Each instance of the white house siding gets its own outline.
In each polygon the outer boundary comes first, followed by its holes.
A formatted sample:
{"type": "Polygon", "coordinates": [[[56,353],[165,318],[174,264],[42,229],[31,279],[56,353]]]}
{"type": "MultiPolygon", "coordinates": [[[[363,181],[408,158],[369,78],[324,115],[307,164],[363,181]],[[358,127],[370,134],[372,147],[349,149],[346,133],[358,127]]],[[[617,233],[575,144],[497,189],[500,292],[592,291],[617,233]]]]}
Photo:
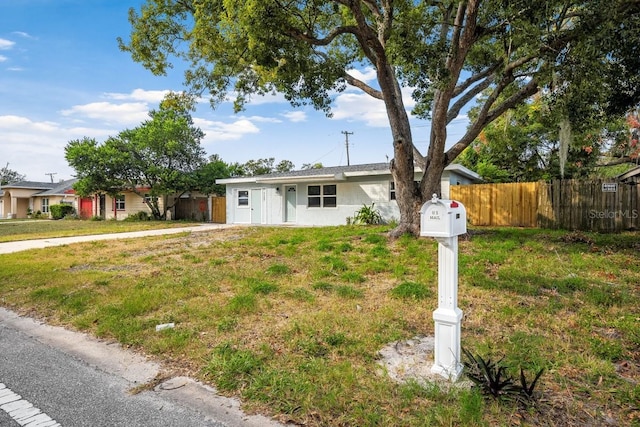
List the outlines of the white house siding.
{"type": "Polygon", "coordinates": [[[286,204],[285,187],[296,186],[296,205],[295,220],[287,223],[299,225],[342,225],[347,223],[347,218],[353,218],[355,214],[366,203],[369,207],[373,202],[386,220],[399,219],[399,212],[396,201],[389,201],[389,182],[354,181],[344,182],[317,182],[254,186],[243,184],[227,184],[226,195],[228,199],[227,208],[227,223],[238,224],[265,224],[278,225],[285,224],[286,204]],[[322,207],[316,208],[307,206],[307,189],[309,185],[336,185],[337,199],[337,207],[322,207]],[[247,191],[249,196],[249,206],[238,206],[238,191],[247,191]],[[261,210],[259,214],[255,213],[257,208],[252,197],[252,191],[260,191],[261,210]]]}
{"type": "MultiPolygon", "coordinates": [[[[396,200],[391,200],[390,189],[392,176],[387,163],[377,164],[331,167],[311,170],[269,174],[255,177],[236,177],[217,180],[217,183],[226,185],[226,222],[233,224],[268,224],[277,225],[284,224],[309,225],[339,225],[346,224],[349,218],[353,219],[359,209],[373,204],[387,222],[400,217],[396,200]],[[308,207],[308,189],[309,185],[336,185],[336,207],[308,207]],[[290,187],[295,188],[295,212],[287,208],[287,194],[290,187]],[[246,205],[239,207],[238,196],[241,191],[246,193],[246,205]],[[286,217],[291,213],[291,218],[286,217]]],[[[448,198],[451,185],[479,182],[481,178],[473,172],[459,165],[451,165],[446,168],[441,181],[441,198],[448,198]]],[[[421,172],[416,170],[416,180],[420,180],[421,172]]]]}

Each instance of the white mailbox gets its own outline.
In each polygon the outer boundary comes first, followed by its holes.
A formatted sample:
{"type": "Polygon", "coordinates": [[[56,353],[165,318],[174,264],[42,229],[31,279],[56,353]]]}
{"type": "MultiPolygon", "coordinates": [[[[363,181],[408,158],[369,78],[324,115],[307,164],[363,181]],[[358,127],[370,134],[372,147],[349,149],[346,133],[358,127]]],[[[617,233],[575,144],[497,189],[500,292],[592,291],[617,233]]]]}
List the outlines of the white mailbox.
{"type": "Polygon", "coordinates": [[[420,235],[428,237],[453,237],[467,233],[467,227],[466,210],[463,204],[452,200],[438,199],[435,193],[432,199],[424,204],[421,209],[421,224],[420,235]]]}

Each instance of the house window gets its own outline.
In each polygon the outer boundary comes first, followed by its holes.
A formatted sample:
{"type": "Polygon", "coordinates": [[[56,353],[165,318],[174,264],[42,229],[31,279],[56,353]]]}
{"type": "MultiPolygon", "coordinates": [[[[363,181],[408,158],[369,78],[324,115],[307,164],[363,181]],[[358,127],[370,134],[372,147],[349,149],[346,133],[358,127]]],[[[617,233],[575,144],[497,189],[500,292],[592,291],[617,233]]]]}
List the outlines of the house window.
{"type": "Polygon", "coordinates": [[[125,196],[123,195],[117,195],[115,201],[116,210],[119,211],[124,211],[125,209],[125,196]]]}
{"type": "Polygon", "coordinates": [[[311,208],[312,207],[337,207],[337,187],[334,183],[334,185],[311,185],[307,187],[308,202],[307,206],[311,208]]]}
{"type": "Polygon", "coordinates": [[[246,190],[240,190],[242,191],[238,191],[238,206],[249,206],[249,192],[246,190]]]}
{"type": "Polygon", "coordinates": [[[49,199],[47,198],[42,198],[42,213],[49,213],[49,199]]]}

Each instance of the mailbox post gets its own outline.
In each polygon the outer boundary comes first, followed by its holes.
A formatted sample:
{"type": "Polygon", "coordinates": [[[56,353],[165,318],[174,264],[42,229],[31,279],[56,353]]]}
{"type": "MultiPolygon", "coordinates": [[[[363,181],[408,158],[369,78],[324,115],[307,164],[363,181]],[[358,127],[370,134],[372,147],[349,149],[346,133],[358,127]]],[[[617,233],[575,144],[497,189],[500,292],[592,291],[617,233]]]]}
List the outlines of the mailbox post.
{"type": "Polygon", "coordinates": [[[424,204],[421,209],[421,236],[435,237],[438,242],[438,307],[433,314],[435,325],[434,365],[431,369],[432,373],[438,374],[452,381],[456,381],[462,372],[460,335],[462,312],[457,306],[458,280],[458,236],[466,232],[466,211],[462,203],[450,200],[438,199],[435,193],[432,199],[424,204]]]}

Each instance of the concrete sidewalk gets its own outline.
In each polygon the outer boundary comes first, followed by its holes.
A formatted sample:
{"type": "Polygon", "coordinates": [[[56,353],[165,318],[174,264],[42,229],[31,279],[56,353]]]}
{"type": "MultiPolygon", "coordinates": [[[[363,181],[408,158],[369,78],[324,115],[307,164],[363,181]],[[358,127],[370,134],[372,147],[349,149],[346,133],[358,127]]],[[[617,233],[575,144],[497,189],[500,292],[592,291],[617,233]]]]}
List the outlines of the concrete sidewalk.
{"type": "Polygon", "coordinates": [[[0,243],[0,254],[12,253],[32,249],[38,249],[75,243],[104,240],[122,239],[171,234],[175,234],[185,232],[198,232],[216,230],[230,227],[233,225],[221,224],[205,224],[201,225],[185,227],[160,229],[95,235],[88,235],[68,237],[41,239],[0,243]]]}

